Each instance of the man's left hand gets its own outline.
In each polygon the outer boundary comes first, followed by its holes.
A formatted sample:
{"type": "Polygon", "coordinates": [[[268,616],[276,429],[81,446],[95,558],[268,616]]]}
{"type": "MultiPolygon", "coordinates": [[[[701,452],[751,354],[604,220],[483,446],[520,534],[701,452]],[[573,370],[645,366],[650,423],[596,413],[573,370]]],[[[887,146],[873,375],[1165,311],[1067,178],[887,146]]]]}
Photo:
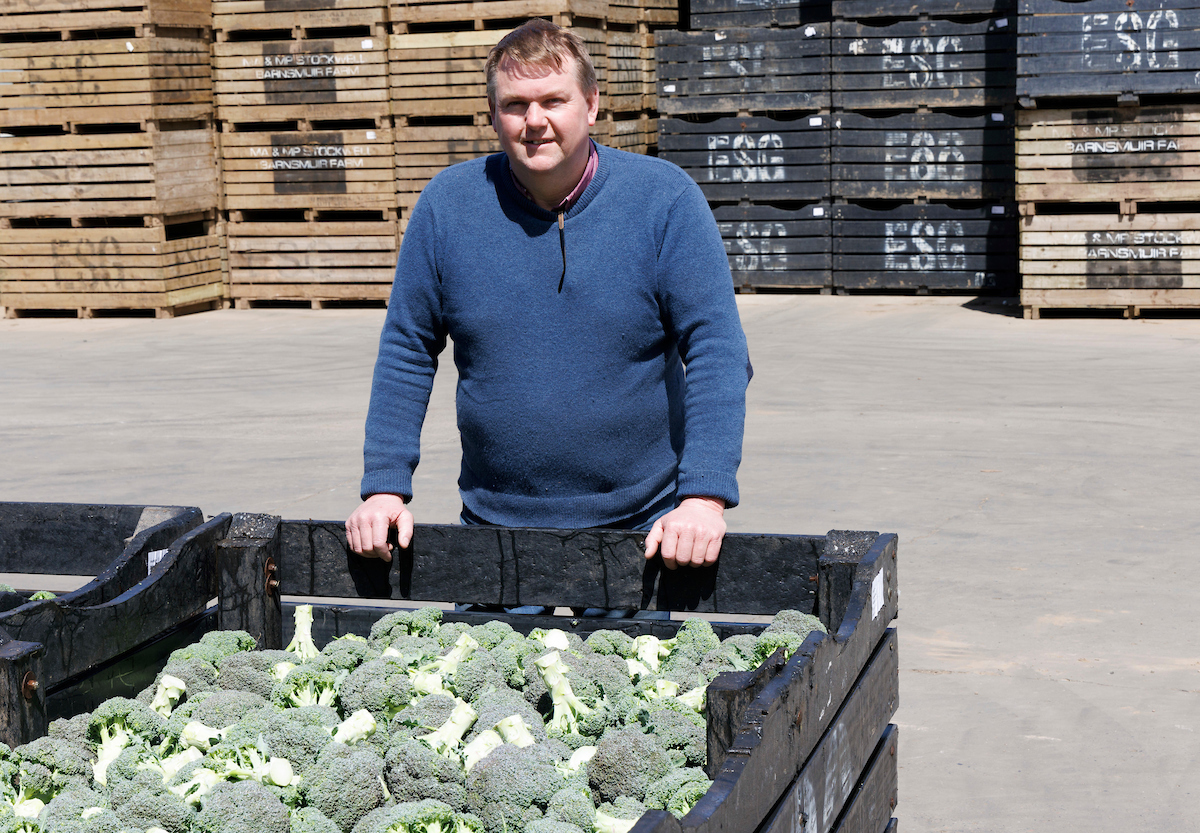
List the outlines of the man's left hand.
{"type": "Polygon", "coordinates": [[[650,559],[660,552],[665,566],[672,570],[680,566],[701,566],[716,563],[727,525],[723,518],[725,504],[723,500],[707,497],[687,497],[682,500],[679,506],[656,521],[646,539],[646,558],[650,559]]]}

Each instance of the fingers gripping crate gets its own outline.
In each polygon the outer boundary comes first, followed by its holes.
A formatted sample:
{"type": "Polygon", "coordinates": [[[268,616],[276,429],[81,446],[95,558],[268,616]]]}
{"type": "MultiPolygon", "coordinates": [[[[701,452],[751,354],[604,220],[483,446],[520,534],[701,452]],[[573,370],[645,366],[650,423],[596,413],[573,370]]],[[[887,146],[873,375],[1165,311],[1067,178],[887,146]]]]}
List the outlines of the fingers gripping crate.
{"type": "MultiPolygon", "coordinates": [[[[370,608],[371,599],[460,601],[484,604],[633,608],[767,616],[786,608],[817,614],[830,632],[812,634],[788,661],[780,651],[756,670],[718,676],[708,690],[708,771],[715,784],[682,821],[663,811],[646,812],[634,829],[637,833],[829,831],[840,816],[838,831],[879,831],[887,827],[896,801],[896,728],[888,724],[898,702],[897,634],[888,626],[897,613],[895,535],[833,531],[825,536],[727,535],[718,564],[706,569],[666,571],[643,557],[644,533],[418,525],[410,548],[393,551],[392,563],[358,557],[348,551],[342,522],[286,521],[263,515],[238,515],[219,547],[220,627],[248,630],[267,648],[284,644],[283,594],[343,599],[315,609],[314,635],[318,641],[347,633],[367,634],[373,621],[395,608],[370,608]]],[[[537,626],[586,633],[615,626],[631,634],[673,635],[679,622],[447,612],[446,619],[476,623],[500,618],[524,633],[537,626]]],[[[728,633],[754,632],[762,626],[717,625],[728,633]]]]}
{"type": "Polygon", "coordinates": [[[44,735],[49,718],[85,710],[106,697],[130,693],[152,681],[155,671],[147,669],[156,655],[164,656],[169,647],[147,648],[130,662],[113,663],[151,642],[161,640],[182,626],[191,625],[217,591],[211,553],[229,525],[227,514],[204,524],[199,508],[39,503],[0,503],[0,572],[95,576],[80,588],[52,599],[30,601],[25,594],[0,592],[0,739],[13,746],[44,735]]]}

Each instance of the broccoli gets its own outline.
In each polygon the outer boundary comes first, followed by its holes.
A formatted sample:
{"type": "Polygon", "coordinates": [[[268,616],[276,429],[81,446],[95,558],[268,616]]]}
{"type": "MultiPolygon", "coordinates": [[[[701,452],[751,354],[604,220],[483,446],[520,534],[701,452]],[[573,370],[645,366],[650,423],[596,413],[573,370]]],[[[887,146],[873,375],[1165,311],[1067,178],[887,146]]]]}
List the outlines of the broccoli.
{"type": "MultiPolygon", "coordinates": [[[[686,796],[696,796],[687,805],[687,810],[708,789],[711,783],[704,771],[697,767],[678,768],[648,786],[645,797],[645,803],[648,808],[666,810],[678,794],[687,788],[686,796]],[[697,794],[696,789],[689,786],[695,784],[700,786],[697,794]]],[[[685,812],[676,814],[682,816],[685,812]]]]}
{"type": "Polygon", "coordinates": [[[482,829],[479,820],[469,815],[458,812],[444,803],[430,798],[420,801],[399,803],[391,807],[377,809],[363,819],[354,829],[354,833],[477,833],[482,829]]]}
{"type": "Polygon", "coordinates": [[[161,741],[166,732],[167,722],[162,716],[143,703],[131,699],[117,697],[103,702],[92,712],[88,725],[88,740],[96,747],[97,759],[92,765],[94,780],[104,786],[107,767],[127,747],[134,744],[152,746],[161,741]]]}
{"type": "Polygon", "coordinates": [[[818,618],[795,610],[784,610],[775,615],[771,623],[756,640],[754,650],[755,659],[760,663],[782,647],[786,656],[790,657],[813,631],[827,633],[826,629],[818,618]]]}
{"type": "Polygon", "coordinates": [[[507,623],[500,620],[492,620],[481,625],[472,626],[469,632],[484,650],[489,651],[516,635],[516,631],[507,623]]]}
{"type": "MultiPolygon", "coordinates": [[[[59,718],[49,723],[47,732],[48,736],[62,739],[81,747],[88,745],[87,730],[90,717],[90,713],[83,713],[71,718],[59,718]]],[[[0,743],[0,760],[4,759],[10,750],[0,743]]]]}
{"type": "Polygon", "coordinates": [[[603,629],[592,632],[583,643],[592,652],[603,655],[615,656],[623,659],[635,657],[637,648],[634,638],[622,631],[614,629],[603,629]]]}
{"type": "Polygon", "coordinates": [[[87,789],[90,785],[91,765],[92,756],[89,748],[57,738],[43,737],[12,751],[11,759],[19,768],[18,782],[21,789],[26,795],[48,803],[62,791],[72,789],[87,789]]]}
{"type": "Polygon", "coordinates": [[[552,796],[546,811],[546,818],[572,824],[586,831],[590,830],[595,817],[596,809],[589,791],[584,787],[573,786],[561,789],[552,796]]]}
{"type": "Polygon", "coordinates": [[[550,800],[564,785],[564,779],[554,764],[555,756],[539,744],[522,748],[505,743],[477,763],[467,775],[467,808],[480,818],[487,833],[502,833],[506,831],[523,830],[528,823],[543,817],[550,800]]]}
{"type": "Polygon", "coordinates": [[[367,813],[384,803],[385,799],[383,775],[385,762],[376,752],[364,747],[350,747],[332,742],[320,755],[315,765],[300,786],[306,803],[317,808],[344,831],[349,831],[367,813]]]}
{"type": "Polygon", "coordinates": [[[273,689],[271,699],[273,703],[281,708],[303,707],[316,705],[329,706],[336,704],[339,690],[342,683],[350,674],[345,670],[337,671],[321,669],[312,664],[304,664],[291,669],[281,682],[277,683],[273,689]]]}
{"type": "Polygon", "coordinates": [[[507,742],[519,745],[528,745],[521,727],[528,732],[534,743],[546,738],[542,715],[517,693],[507,689],[499,689],[488,693],[472,703],[479,715],[474,728],[478,732],[499,727],[501,723],[506,723],[503,730],[498,729],[507,742]],[[512,721],[519,718],[521,726],[512,721]]]}
{"type": "Polygon", "coordinates": [[[579,718],[593,710],[574,693],[568,677],[570,669],[562,660],[558,651],[551,651],[534,662],[550,692],[553,702],[553,713],[547,724],[547,732],[552,736],[571,734],[578,734],[579,718]]]}
{"type": "Polygon", "coordinates": [[[655,703],[640,717],[645,732],[652,734],[669,754],[676,766],[703,766],[707,757],[707,726],[703,716],[675,700],[655,703]]]}
{"type": "Polygon", "coordinates": [[[305,604],[296,606],[293,617],[294,623],[294,636],[284,650],[296,655],[301,663],[314,659],[320,653],[312,638],[313,610],[312,605],[305,604]]]}
{"type": "Polygon", "coordinates": [[[398,712],[389,725],[392,735],[400,734],[413,737],[433,731],[443,725],[450,717],[459,702],[453,697],[443,694],[431,694],[414,698],[407,707],[398,712]]]}
{"type": "Polygon", "coordinates": [[[629,727],[608,731],[596,745],[596,752],[588,763],[587,770],[590,784],[602,801],[612,801],[623,794],[643,801],[648,786],[676,768],[669,753],[652,736],[644,734],[636,728],[629,727]]]}
{"type": "Polygon", "coordinates": [[[533,821],[526,825],[525,833],[584,833],[583,829],[572,823],[547,817],[533,821]]]}
{"type": "Polygon", "coordinates": [[[382,650],[392,645],[401,636],[411,636],[429,637],[436,634],[441,624],[442,612],[439,608],[430,606],[411,610],[396,611],[383,617],[374,623],[370,631],[369,642],[378,650],[382,650]]]}
{"type": "MultiPolygon", "coordinates": [[[[178,659],[170,660],[156,679],[155,683],[140,693],[136,699],[149,705],[157,694],[158,686],[164,676],[170,676],[184,683],[186,697],[192,697],[203,692],[216,690],[220,687],[217,682],[219,672],[216,665],[198,657],[185,657],[178,659]]],[[[220,663],[220,657],[215,660],[220,663]]]]}
{"type": "Polygon", "coordinates": [[[593,824],[595,833],[627,833],[637,822],[647,809],[637,800],[627,797],[621,797],[610,803],[604,803],[599,806],[593,824]]]}
{"type": "Polygon", "coordinates": [[[234,653],[222,658],[218,663],[217,685],[222,689],[252,692],[264,698],[270,699],[274,685],[282,680],[290,669],[295,667],[295,655],[281,650],[265,650],[234,653]]]}
{"type": "Polygon", "coordinates": [[[57,598],[57,594],[50,591],[43,590],[34,592],[30,595],[29,600],[31,601],[52,600],[57,598]]]}
{"type": "Polygon", "coordinates": [[[444,678],[453,675],[462,661],[472,655],[479,647],[479,643],[468,633],[462,633],[455,642],[452,649],[431,662],[420,670],[436,673],[444,678]]]}
{"type": "Polygon", "coordinates": [[[270,754],[290,761],[293,767],[302,778],[306,776],[322,750],[332,742],[331,730],[338,725],[336,713],[329,709],[311,707],[303,709],[290,709],[272,716],[266,722],[263,729],[252,736],[231,732],[227,740],[245,745],[254,743],[258,736],[262,737],[270,754]]]}
{"type": "Polygon", "coordinates": [[[203,798],[201,808],[194,821],[194,829],[199,833],[290,833],[291,816],[287,807],[273,794],[262,785],[252,780],[233,783],[223,782],[216,784],[203,798]]]}
{"type": "Polygon", "coordinates": [[[113,809],[125,826],[140,828],[158,827],[169,833],[190,833],[195,815],[195,808],[164,786],[159,780],[148,777],[153,773],[148,773],[142,777],[114,785],[110,794],[113,809]]]}
{"type": "Polygon", "coordinates": [[[0,583],[0,592],[10,593],[14,593],[18,592],[12,585],[5,583],[0,583]]]}
{"type": "Polygon", "coordinates": [[[464,701],[459,701],[447,720],[432,733],[418,736],[417,739],[429,744],[438,754],[449,755],[455,754],[464,736],[474,723],[478,716],[474,708],[464,701]]]}
{"type": "Polygon", "coordinates": [[[167,722],[168,731],[173,738],[178,738],[189,724],[198,723],[215,730],[223,730],[238,723],[249,713],[261,709],[270,705],[267,700],[251,692],[232,690],[217,690],[202,693],[188,699],[174,710],[167,722]]]}
{"type": "Polygon", "coordinates": [[[347,745],[352,745],[364,741],[375,733],[377,729],[377,722],[369,710],[361,709],[348,717],[331,731],[332,740],[347,745]]]}
{"type": "Polygon", "coordinates": [[[464,771],[469,772],[474,765],[504,743],[504,740],[498,732],[493,729],[489,729],[475,735],[474,739],[462,747],[461,755],[464,771]]]}
{"type": "Polygon", "coordinates": [[[384,775],[386,785],[393,798],[398,802],[408,802],[431,798],[444,802],[456,810],[465,811],[466,805],[465,772],[456,762],[434,752],[426,743],[410,738],[403,738],[391,744],[386,753],[384,775]]]}
{"type": "Polygon", "coordinates": [[[339,826],[314,807],[303,807],[292,812],[290,824],[290,833],[341,833],[339,826]]]}
{"type": "Polygon", "coordinates": [[[169,674],[164,673],[159,677],[153,698],[150,703],[150,707],[164,717],[170,717],[172,710],[186,692],[186,682],[169,674]]]}
{"type": "Polygon", "coordinates": [[[380,653],[363,640],[347,637],[342,637],[328,642],[318,656],[308,663],[322,670],[328,670],[336,672],[343,671],[353,671],[367,661],[380,658],[380,653]]]}
{"type": "Polygon", "coordinates": [[[340,706],[344,713],[351,713],[364,709],[371,711],[377,719],[386,723],[410,703],[412,692],[411,685],[405,666],[393,658],[379,658],[366,661],[352,671],[342,683],[338,693],[340,706]]]}
{"type": "Polygon", "coordinates": [[[80,833],[86,829],[89,833],[110,830],[116,833],[120,826],[118,818],[113,814],[106,797],[85,788],[76,788],[63,791],[47,804],[38,817],[41,829],[47,833],[80,833]]]}

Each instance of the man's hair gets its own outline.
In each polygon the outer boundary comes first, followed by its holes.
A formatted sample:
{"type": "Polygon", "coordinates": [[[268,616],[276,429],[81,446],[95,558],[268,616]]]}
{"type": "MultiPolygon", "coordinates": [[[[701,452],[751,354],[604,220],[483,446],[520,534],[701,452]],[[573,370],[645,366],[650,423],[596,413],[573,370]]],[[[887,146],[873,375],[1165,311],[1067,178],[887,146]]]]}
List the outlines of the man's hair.
{"type": "Polygon", "coordinates": [[[534,18],[528,21],[512,31],[503,38],[490,50],[486,64],[487,92],[490,111],[494,112],[496,104],[496,77],[499,64],[505,59],[510,60],[523,67],[552,67],[560,71],[564,68],[566,59],[573,58],[577,80],[580,88],[586,95],[598,89],[597,77],[583,40],[573,32],[546,20],[534,18]]]}

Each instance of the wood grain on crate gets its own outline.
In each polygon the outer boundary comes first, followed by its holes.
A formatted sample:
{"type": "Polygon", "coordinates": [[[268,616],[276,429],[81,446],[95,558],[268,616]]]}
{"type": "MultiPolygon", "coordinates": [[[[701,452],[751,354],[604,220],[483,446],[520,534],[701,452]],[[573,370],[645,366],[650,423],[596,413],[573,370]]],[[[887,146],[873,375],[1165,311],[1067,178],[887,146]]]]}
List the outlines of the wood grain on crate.
{"type": "Polygon", "coordinates": [[[958,17],[972,15],[987,15],[1012,13],[1016,11],[1017,0],[832,0],[832,13],[834,17],[847,20],[863,20],[881,18],[910,18],[926,15],[932,17],[958,17]]]}
{"type": "Polygon", "coordinates": [[[831,177],[835,196],[853,199],[1012,199],[1014,187],[1014,160],[1012,116],[1002,111],[978,115],[960,115],[949,113],[917,113],[878,118],[859,113],[837,113],[833,118],[831,177]]]}
{"type": "Polygon", "coordinates": [[[390,85],[393,114],[399,117],[412,116],[441,116],[460,115],[471,116],[488,113],[485,65],[488,52],[510,30],[392,35],[389,41],[390,85]]]}
{"type": "Polygon", "coordinates": [[[389,296],[398,248],[398,230],[395,220],[383,221],[280,222],[264,221],[232,222],[227,225],[231,298],[253,300],[383,300],[389,296]]]}
{"type": "Polygon", "coordinates": [[[690,28],[694,30],[721,30],[727,28],[775,27],[795,27],[809,23],[829,22],[830,16],[830,0],[690,0],[690,28]]]}
{"type": "Polygon", "coordinates": [[[921,107],[965,107],[1005,105],[1014,101],[1016,24],[1010,17],[973,22],[942,20],[888,22],[884,25],[869,25],[859,22],[835,21],[831,30],[833,107],[849,109],[889,109],[921,107]]]}
{"type": "Polygon", "coordinates": [[[815,115],[786,121],[762,117],[724,118],[700,124],[674,119],[659,118],[659,155],[679,165],[695,179],[710,202],[746,199],[755,202],[786,200],[819,200],[829,196],[829,116],[815,115]]]}
{"type": "Polygon", "coordinates": [[[1059,201],[1098,202],[1127,200],[1180,201],[1200,200],[1200,104],[1183,104],[1169,107],[1079,108],[1067,110],[1031,110],[1018,112],[1017,141],[1017,199],[1023,201],[1059,201]]]}
{"type": "Polygon", "coordinates": [[[728,255],[734,286],[812,288],[829,287],[832,248],[829,204],[815,204],[792,209],[763,205],[718,206],[712,210],[728,255]]]}
{"type": "Polygon", "coordinates": [[[604,20],[608,12],[608,0],[478,0],[474,2],[437,2],[433,0],[417,0],[410,2],[391,1],[389,7],[392,24],[474,23],[481,30],[485,21],[504,20],[523,20],[534,17],[545,17],[560,25],[569,25],[573,17],[580,17],[604,20]]]}
{"type": "Polygon", "coordinates": [[[149,132],[23,137],[11,137],[0,140],[0,217],[102,217],[138,215],[174,215],[215,209],[218,197],[218,174],[213,150],[214,130],[207,128],[149,132]]]}
{"type": "Polygon", "coordinates": [[[168,118],[211,118],[213,97],[208,40],[150,37],[95,40],[0,44],[0,69],[11,83],[0,85],[0,126],[52,125],[62,123],[111,123],[168,118]]]}
{"type": "Polygon", "coordinates": [[[1017,223],[1012,206],[1000,205],[963,209],[934,204],[912,204],[889,209],[876,209],[851,204],[833,205],[833,284],[838,287],[868,289],[910,289],[929,288],[970,290],[985,289],[1008,290],[1016,288],[1017,264],[1017,223]]]}
{"type": "Polygon", "coordinates": [[[1041,215],[1024,219],[1020,231],[1020,265],[1025,289],[1200,289],[1200,215],[1189,213],[1154,213],[1129,216],[1107,215],[1041,215]]]}
{"type": "Polygon", "coordinates": [[[382,0],[213,0],[213,26],[218,40],[228,40],[231,33],[238,33],[240,40],[249,41],[255,39],[248,33],[287,30],[302,33],[310,29],[329,29],[359,27],[368,27],[376,37],[383,36],[388,18],[386,3],[382,0]]]}
{"type": "Polygon", "coordinates": [[[250,122],[301,119],[377,119],[389,115],[388,66],[385,38],[357,37],[353,38],[250,42],[225,42],[214,44],[215,99],[219,119],[230,122],[250,122]]]}
{"type": "Polygon", "coordinates": [[[1200,2],[1193,0],[1085,0],[1081,2],[1062,2],[1058,0],[1020,0],[1017,93],[1023,100],[1061,97],[1139,95],[1193,92],[1197,90],[1196,72],[1200,69],[1200,2]]]}
{"type": "Polygon", "coordinates": [[[591,134],[598,143],[640,154],[647,154],[651,148],[657,146],[658,132],[658,119],[642,113],[635,118],[608,118],[598,121],[591,134]]]}
{"type": "Polygon", "coordinates": [[[127,28],[150,24],[186,28],[207,28],[212,26],[212,0],[6,0],[0,12],[0,34],[14,32],[41,32],[127,28]]]}
{"type": "Polygon", "coordinates": [[[623,112],[655,109],[655,64],[653,35],[647,32],[625,32],[611,29],[607,30],[607,45],[606,90],[609,110],[623,112]]]}
{"type": "Polygon", "coordinates": [[[325,208],[378,209],[392,207],[395,201],[394,131],[388,130],[251,132],[222,134],[221,151],[226,208],[231,210],[281,208],[308,208],[318,203],[325,208]]]}
{"type": "Polygon", "coordinates": [[[494,129],[489,126],[460,125],[456,126],[403,126],[396,129],[395,159],[397,196],[401,207],[412,207],[423,189],[435,175],[447,166],[501,151],[494,129]]]}
{"type": "Polygon", "coordinates": [[[1102,289],[1084,290],[1062,289],[1021,289],[1020,298],[1026,318],[1038,319],[1042,309],[1124,309],[1126,317],[1137,317],[1144,309],[1200,309],[1200,289],[1102,289]]]}
{"type": "Polygon", "coordinates": [[[655,32],[655,52],[657,68],[657,108],[664,114],[707,113],[733,113],[743,110],[810,110],[829,107],[829,24],[814,24],[796,32],[791,30],[730,29],[713,32],[680,32],[665,30],[655,32]]]}

